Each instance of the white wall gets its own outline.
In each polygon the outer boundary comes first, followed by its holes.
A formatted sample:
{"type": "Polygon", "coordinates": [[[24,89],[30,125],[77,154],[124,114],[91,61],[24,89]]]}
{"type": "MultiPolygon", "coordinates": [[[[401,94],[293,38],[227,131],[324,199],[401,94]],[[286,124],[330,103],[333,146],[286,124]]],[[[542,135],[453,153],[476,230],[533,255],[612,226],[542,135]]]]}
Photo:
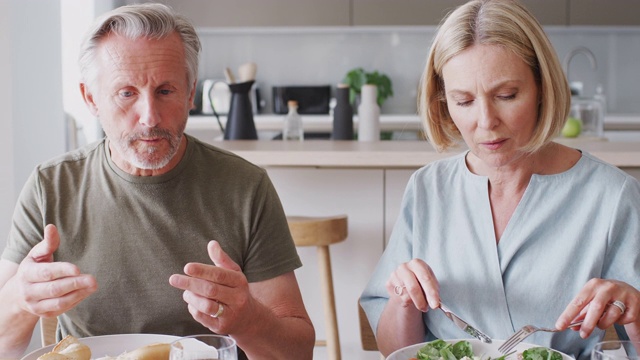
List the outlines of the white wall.
{"type": "Polygon", "coordinates": [[[103,136],[99,122],[91,115],[82,98],[79,88],[80,77],[78,63],[79,48],[84,35],[96,16],[114,8],[113,0],[95,0],[91,1],[81,0],[60,0],[61,6],[62,56],[63,98],[64,110],[75,119],[81,130],[82,139],[79,139],[81,146],[83,142],[91,142],[103,136]]]}
{"type": "MultiPolygon", "coordinates": [[[[29,174],[37,164],[64,151],[64,119],[62,101],[61,55],[60,40],[60,0],[0,0],[0,80],[0,164],[2,171],[0,178],[0,248],[4,248],[10,225],[10,217],[18,194],[29,174]]],[[[34,336],[30,349],[37,348],[40,341],[39,336],[34,336]]]]}
{"type": "Polygon", "coordinates": [[[14,158],[14,190],[18,192],[35,165],[64,151],[64,120],[62,95],[60,17],[60,0],[43,1],[39,0],[9,0],[11,32],[11,63],[9,67],[13,75],[10,96],[13,106],[12,114],[14,158]]]}
{"type": "Polygon", "coordinates": [[[70,100],[69,110],[79,113],[84,110],[78,87],[77,62],[78,49],[81,36],[96,15],[113,7],[112,0],[77,1],[72,0],[0,0],[0,200],[0,249],[4,246],[15,201],[27,177],[38,163],[62,153],[65,149],[65,131],[63,101],[63,92],[67,93],[64,98],[70,100]],[[65,27],[61,28],[61,13],[64,9],[65,27]],[[63,82],[63,57],[66,63],[63,82]]]}
{"type": "Polygon", "coordinates": [[[10,7],[8,2],[4,1],[0,1],[0,80],[0,122],[0,200],[0,240],[0,244],[3,245],[7,234],[9,230],[10,218],[13,206],[14,198],[14,178],[12,170],[14,166],[13,157],[12,124],[12,105],[11,96],[12,78],[10,52],[11,45],[10,28],[10,7]]]}
{"type": "Polygon", "coordinates": [[[79,75],[78,62],[79,44],[81,43],[84,32],[83,30],[89,27],[92,19],[90,16],[78,16],[78,14],[93,14],[93,5],[91,1],[61,0],[61,21],[62,35],[61,42],[63,51],[62,52],[63,100],[64,108],[67,113],[77,120],[77,125],[83,130],[82,132],[86,138],[88,134],[84,132],[95,133],[93,118],[82,99],[79,87],[79,75]]]}
{"type": "Polygon", "coordinates": [[[59,1],[19,0],[1,0],[0,5],[0,45],[0,75],[0,116],[2,120],[0,131],[0,163],[3,169],[0,186],[2,201],[0,207],[0,245],[4,246],[10,223],[8,218],[14,206],[17,195],[35,165],[63,151],[64,147],[64,131],[61,88],[60,33],[59,1]]]}

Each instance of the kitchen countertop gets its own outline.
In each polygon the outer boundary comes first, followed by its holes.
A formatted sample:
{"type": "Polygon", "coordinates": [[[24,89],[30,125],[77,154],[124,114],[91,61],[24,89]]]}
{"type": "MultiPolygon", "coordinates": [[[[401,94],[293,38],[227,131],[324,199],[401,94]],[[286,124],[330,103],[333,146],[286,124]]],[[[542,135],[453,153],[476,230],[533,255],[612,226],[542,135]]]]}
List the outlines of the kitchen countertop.
{"type": "MultiPolygon", "coordinates": [[[[417,131],[422,129],[422,124],[419,116],[415,114],[383,114],[381,117],[381,131],[417,131]]],[[[631,115],[615,114],[610,114],[605,117],[604,131],[640,131],[640,115],[636,114],[631,115]]],[[[332,117],[329,115],[302,115],[305,132],[330,132],[332,124],[332,117]]],[[[282,127],[282,123],[285,115],[277,114],[259,114],[254,116],[254,122],[258,130],[277,131],[281,131],[282,127]]],[[[193,115],[188,118],[187,129],[196,130],[206,130],[217,129],[218,125],[214,116],[210,115],[193,115]]],[[[220,116],[221,124],[226,125],[226,116],[220,116]]],[[[354,114],[354,127],[358,121],[358,116],[354,114]]]]}
{"type": "MultiPolygon", "coordinates": [[[[369,142],[318,140],[310,140],[299,142],[252,140],[236,140],[234,141],[216,141],[210,142],[215,146],[232,152],[261,167],[315,167],[338,168],[417,168],[434,161],[451,156],[465,150],[461,149],[439,153],[426,141],[389,141],[369,142]]],[[[602,140],[564,139],[557,139],[560,143],[583,150],[602,160],[622,168],[640,168],[640,142],[610,142],[602,140]]]]}

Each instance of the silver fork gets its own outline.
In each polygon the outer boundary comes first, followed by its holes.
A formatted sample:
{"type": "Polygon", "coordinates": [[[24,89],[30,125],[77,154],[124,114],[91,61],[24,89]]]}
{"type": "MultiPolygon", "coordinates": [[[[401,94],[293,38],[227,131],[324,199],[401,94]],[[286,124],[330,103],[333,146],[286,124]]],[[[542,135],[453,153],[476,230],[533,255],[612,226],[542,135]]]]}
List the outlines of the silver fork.
{"type": "MultiPolygon", "coordinates": [[[[506,354],[525,339],[532,334],[539,331],[551,332],[555,332],[562,331],[554,328],[541,328],[531,325],[525,325],[519,330],[506,340],[498,349],[502,354],[506,354]]],[[[581,325],[583,321],[582,320],[571,323],[567,328],[572,328],[581,325]]]]}

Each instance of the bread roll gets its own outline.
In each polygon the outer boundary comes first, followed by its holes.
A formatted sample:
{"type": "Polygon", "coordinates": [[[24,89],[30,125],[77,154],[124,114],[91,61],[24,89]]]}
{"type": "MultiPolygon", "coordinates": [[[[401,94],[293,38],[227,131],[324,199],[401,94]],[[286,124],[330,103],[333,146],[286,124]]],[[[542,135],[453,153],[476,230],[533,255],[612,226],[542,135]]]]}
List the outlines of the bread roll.
{"type": "Polygon", "coordinates": [[[52,350],[52,352],[47,353],[39,357],[38,360],[91,360],[91,349],[86,345],[81,343],[73,336],[69,335],[59,342],[52,350]]]}
{"type": "Polygon", "coordinates": [[[132,351],[124,353],[116,358],[118,360],[169,360],[170,344],[166,343],[158,343],[145,346],[132,351]]]}

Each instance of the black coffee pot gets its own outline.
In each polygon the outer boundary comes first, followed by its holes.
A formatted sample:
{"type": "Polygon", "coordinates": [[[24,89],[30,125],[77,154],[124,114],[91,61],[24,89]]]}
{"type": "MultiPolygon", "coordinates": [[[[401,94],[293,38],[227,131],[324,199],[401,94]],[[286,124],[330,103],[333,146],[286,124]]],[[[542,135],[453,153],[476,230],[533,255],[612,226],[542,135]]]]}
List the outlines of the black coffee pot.
{"type": "Polygon", "coordinates": [[[224,137],[225,140],[257,140],[257,133],[253,117],[253,109],[249,95],[253,85],[254,80],[244,82],[228,84],[232,95],[226,123],[224,137]]]}

